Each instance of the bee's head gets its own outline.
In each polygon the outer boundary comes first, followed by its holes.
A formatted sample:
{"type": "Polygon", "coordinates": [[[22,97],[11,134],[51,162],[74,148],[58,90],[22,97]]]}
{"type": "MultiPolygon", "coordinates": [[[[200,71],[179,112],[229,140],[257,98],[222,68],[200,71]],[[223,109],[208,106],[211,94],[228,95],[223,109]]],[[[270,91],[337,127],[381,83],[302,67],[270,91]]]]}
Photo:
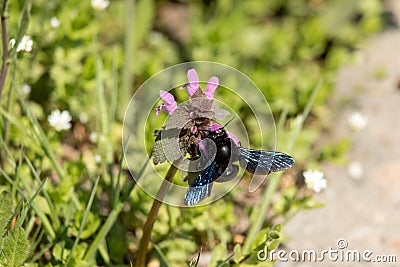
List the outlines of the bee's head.
{"type": "Polygon", "coordinates": [[[207,137],[213,140],[215,140],[221,138],[227,138],[227,134],[224,128],[220,128],[214,131],[210,131],[209,129],[207,137]]]}

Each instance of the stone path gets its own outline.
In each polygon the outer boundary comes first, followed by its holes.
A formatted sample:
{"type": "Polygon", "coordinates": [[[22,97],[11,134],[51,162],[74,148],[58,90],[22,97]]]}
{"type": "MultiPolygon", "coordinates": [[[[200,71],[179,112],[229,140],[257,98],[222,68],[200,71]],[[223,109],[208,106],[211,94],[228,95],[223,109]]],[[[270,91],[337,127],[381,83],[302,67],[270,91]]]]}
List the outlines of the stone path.
{"type": "MultiPolygon", "coordinates": [[[[347,250],[369,250],[373,252],[372,259],[377,255],[395,255],[398,263],[359,262],[334,262],[327,260],[322,263],[309,263],[277,262],[276,266],[400,266],[400,29],[394,29],[385,31],[367,42],[361,50],[356,64],[342,68],[337,77],[337,86],[333,103],[337,113],[332,139],[336,140],[347,135],[351,141],[351,147],[346,155],[350,162],[359,161],[363,168],[363,175],[358,179],[351,179],[346,165],[324,165],[323,170],[328,181],[328,188],[315,197],[326,204],[325,208],[302,212],[293,218],[284,228],[289,237],[284,251],[314,249],[318,252],[328,248],[338,249],[337,244],[338,239],[345,239],[348,245],[347,250]],[[347,119],[355,111],[359,111],[368,118],[368,125],[363,129],[356,132],[350,130],[347,119]]],[[[400,10],[400,1],[392,1],[393,7],[400,10]]],[[[400,12],[396,12],[397,16],[400,22],[400,12]]]]}

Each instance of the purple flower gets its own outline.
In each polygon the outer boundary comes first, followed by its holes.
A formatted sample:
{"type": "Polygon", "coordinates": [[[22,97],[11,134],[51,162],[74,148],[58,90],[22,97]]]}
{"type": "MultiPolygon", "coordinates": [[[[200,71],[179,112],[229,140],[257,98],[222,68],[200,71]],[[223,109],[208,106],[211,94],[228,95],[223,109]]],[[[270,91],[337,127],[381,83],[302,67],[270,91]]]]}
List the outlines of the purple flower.
{"type": "Polygon", "coordinates": [[[177,103],[175,100],[173,95],[165,91],[161,90],[160,91],[160,96],[164,101],[161,105],[156,108],[156,115],[158,116],[160,113],[161,109],[162,109],[169,114],[173,112],[176,108],[177,107],[177,103]]]}
{"type": "MultiPolygon", "coordinates": [[[[190,69],[187,74],[188,80],[190,82],[181,87],[181,89],[186,88],[187,88],[189,97],[192,98],[196,91],[200,88],[199,85],[199,80],[198,75],[195,69],[190,69]]],[[[214,76],[210,78],[208,82],[204,93],[207,98],[209,99],[213,99],[214,97],[214,93],[219,84],[219,79],[214,76]]]]}
{"type": "MultiPolygon", "coordinates": [[[[168,122],[162,130],[164,134],[162,140],[160,134],[157,134],[156,141],[153,148],[153,160],[154,164],[162,163],[167,160],[166,151],[168,154],[168,159],[174,160],[178,159],[187,154],[193,159],[200,157],[199,151],[207,158],[209,153],[206,147],[206,141],[202,139],[206,137],[205,131],[215,130],[221,128],[221,125],[213,126],[213,122],[223,120],[230,113],[214,104],[214,93],[219,84],[219,79],[216,77],[211,77],[206,86],[204,92],[201,88],[197,72],[193,69],[189,69],[187,73],[188,81],[181,89],[187,88],[189,100],[178,105],[173,95],[160,89],[160,96],[163,100],[162,104],[156,108],[156,115],[160,114],[162,109],[170,115],[168,122]],[[162,144],[163,140],[166,144],[162,144]]],[[[239,145],[237,138],[232,135],[230,135],[235,144],[239,145]]]]}
{"type": "MultiPolygon", "coordinates": [[[[192,107],[199,109],[204,111],[209,109],[217,115],[214,117],[208,117],[211,119],[223,119],[228,113],[222,110],[217,109],[212,105],[214,96],[214,92],[219,85],[219,79],[214,76],[210,78],[207,84],[204,93],[199,85],[199,80],[198,75],[195,69],[188,69],[187,75],[189,82],[184,85],[180,89],[186,88],[188,92],[189,97],[192,102],[192,107]],[[202,100],[205,99],[206,101],[202,100]]],[[[173,112],[177,108],[177,104],[175,100],[173,95],[165,91],[160,90],[160,96],[164,101],[160,106],[156,107],[156,115],[158,116],[162,109],[169,114],[173,112]]],[[[194,116],[205,115],[194,112],[192,109],[190,112],[190,119],[194,116]]]]}

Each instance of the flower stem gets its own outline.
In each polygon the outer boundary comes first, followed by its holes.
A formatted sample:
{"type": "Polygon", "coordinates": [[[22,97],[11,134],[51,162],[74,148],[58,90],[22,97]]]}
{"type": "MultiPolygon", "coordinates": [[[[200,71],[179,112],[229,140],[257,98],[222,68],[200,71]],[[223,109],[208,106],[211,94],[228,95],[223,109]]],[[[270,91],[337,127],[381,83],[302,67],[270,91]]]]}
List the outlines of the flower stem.
{"type": "Polygon", "coordinates": [[[165,196],[170,186],[172,180],[177,170],[173,163],[169,169],[161,186],[154,201],[146,221],[143,228],[143,235],[139,245],[135,267],[141,267],[145,266],[148,244],[150,240],[152,230],[160,207],[162,203],[162,200],[165,196]]]}
{"type": "Polygon", "coordinates": [[[3,1],[3,5],[1,8],[1,29],[2,33],[1,34],[3,53],[2,58],[2,62],[0,74],[0,100],[1,102],[2,94],[5,85],[7,74],[8,74],[9,62],[7,62],[8,58],[8,39],[7,28],[6,19],[7,19],[6,15],[7,3],[9,1],[3,1]]]}

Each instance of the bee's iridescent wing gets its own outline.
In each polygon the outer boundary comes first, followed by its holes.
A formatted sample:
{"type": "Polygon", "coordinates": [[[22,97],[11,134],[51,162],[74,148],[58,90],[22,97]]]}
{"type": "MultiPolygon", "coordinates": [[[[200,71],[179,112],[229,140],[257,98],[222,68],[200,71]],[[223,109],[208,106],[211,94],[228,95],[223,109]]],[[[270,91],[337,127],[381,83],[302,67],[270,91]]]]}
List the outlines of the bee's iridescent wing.
{"type": "Polygon", "coordinates": [[[216,164],[214,160],[207,168],[203,170],[200,174],[193,182],[189,187],[185,195],[184,199],[185,205],[190,206],[195,205],[207,197],[210,196],[212,187],[213,178],[216,171],[216,164]]]}
{"type": "MultiPolygon", "coordinates": [[[[233,164],[229,164],[223,172],[215,181],[216,182],[221,183],[230,181],[236,177],[239,171],[239,169],[238,165],[233,164]]],[[[218,167],[217,170],[218,175],[219,175],[218,171],[218,167]]]]}
{"type": "Polygon", "coordinates": [[[266,175],[271,172],[275,172],[288,169],[294,165],[295,161],[292,157],[286,154],[280,152],[272,151],[257,150],[246,148],[238,147],[239,155],[239,159],[241,166],[251,173],[256,174],[262,175],[266,175]]]}

